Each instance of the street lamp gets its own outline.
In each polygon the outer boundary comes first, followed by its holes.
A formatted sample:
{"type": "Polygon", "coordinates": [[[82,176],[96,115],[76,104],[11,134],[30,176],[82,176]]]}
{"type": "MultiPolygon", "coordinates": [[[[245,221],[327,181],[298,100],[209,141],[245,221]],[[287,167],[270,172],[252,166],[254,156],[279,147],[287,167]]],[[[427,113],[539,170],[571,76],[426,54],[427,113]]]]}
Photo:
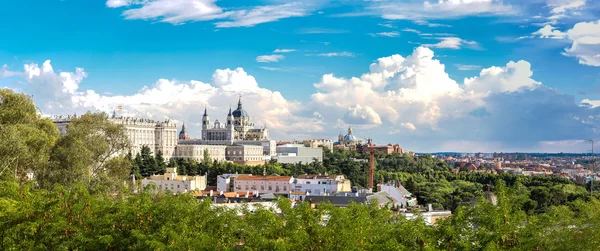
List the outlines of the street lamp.
{"type": "Polygon", "coordinates": [[[590,141],[592,145],[592,152],[591,150],[592,156],[592,174],[590,188],[590,193],[593,194],[593,182],[595,174],[595,167],[594,150],[594,143],[593,139],[589,139],[589,143],[590,141]]]}

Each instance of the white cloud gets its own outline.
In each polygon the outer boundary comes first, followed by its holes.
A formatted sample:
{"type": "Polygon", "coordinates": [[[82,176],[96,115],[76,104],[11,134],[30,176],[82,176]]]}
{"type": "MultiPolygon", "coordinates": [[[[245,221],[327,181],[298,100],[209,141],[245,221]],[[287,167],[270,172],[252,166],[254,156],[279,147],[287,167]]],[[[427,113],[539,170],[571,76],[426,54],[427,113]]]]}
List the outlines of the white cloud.
{"type": "Polygon", "coordinates": [[[600,20],[589,22],[580,22],[576,24],[570,29],[565,32],[563,32],[556,30],[551,26],[546,26],[533,34],[538,35],[541,38],[564,39],[569,39],[572,43],[571,48],[566,48],[562,55],[578,58],[580,64],[592,66],[600,66],[600,41],[600,20]]]}
{"type": "Polygon", "coordinates": [[[298,34],[337,34],[348,33],[348,31],[346,30],[334,29],[326,28],[316,27],[314,28],[306,28],[300,29],[295,32],[298,34]]]}
{"type": "Polygon", "coordinates": [[[532,79],[531,65],[526,61],[510,62],[504,66],[482,69],[479,76],[465,79],[463,83],[458,83],[447,74],[444,64],[434,57],[434,51],[425,47],[418,47],[408,56],[395,55],[380,58],[369,66],[369,71],[356,77],[343,78],[327,73],[314,85],[316,89],[308,102],[289,101],[281,93],[260,87],[256,80],[241,68],[216,70],[208,82],[159,79],[153,85],[143,88],[131,95],[102,95],[93,90],[83,90],[80,85],[87,75],[81,67],[72,72],[55,72],[49,61],[41,65],[27,64],[19,74],[24,80],[23,91],[34,96],[36,103],[45,114],[79,114],[88,110],[111,112],[119,105],[123,106],[123,113],[155,119],[168,118],[190,124],[190,133],[194,136],[199,135],[199,127],[195,124],[200,122],[204,106],[208,104],[209,118],[223,120],[231,103],[235,103],[239,94],[243,95],[244,107],[258,126],[266,125],[272,132],[273,138],[285,140],[294,137],[314,137],[335,138],[341,125],[352,124],[357,136],[367,134],[375,139],[389,141],[390,134],[394,134],[393,143],[401,143],[405,148],[416,151],[457,150],[479,151],[483,145],[493,151],[526,150],[538,149],[542,144],[549,149],[555,145],[541,142],[562,142],[600,136],[600,110],[598,101],[584,100],[576,104],[572,96],[561,94],[532,79]],[[414,127],[414,133],[407,133],[414,127]]]}
{"type": "Polygon", "coordinates": [[[217,5],[215,0],[161,0],[145,1],[123,0],[107,0],[106,5],[112,8],[127,7],[128,9],[123,12],[123,16],[127,19],[158,20],[164,22],[175,24],[181,24],[186,22],[195,21],[223,20],[214,24],[219,28],[238,27],[250,27],[258,24],[276,21],[287,18],[296,17],[300,17],[308,15],[314,10],[314,6],[306,2],[294,2],[277,5],[273,5],[246,7],[242,9],[227,11],[217,5]]]}
{"type": "Polygon", "coordinates": [[[435,44],[425,44],[422,46],[437,48],[459,49],[464,46],[466,46],[472,48],[478,48],[478,43],[474,41],[469,41],[456,37],[443,37],[445,38],[441,38],[440,37],[441,41],[435,44]]]}
{"type": "Polygon", "coordinates": [[[533,33],[532,34],[536,36],[539,36],[539,38],[547,38],[558,39],[562,39],[566,37],[566,34],[560,31],[555,29],[554,27],[550,25],[547,25],[533,33]]]}
{"type": "Polygon", "coordinates": [[[582,7],[586,4],[586,0],[549,0],[548,2],[548,6],[553,8],[549,11],[553,14],[554,14],[554,18],[562,16],[559,14],[563,14],[566,12],[578,9],[582,7]]]}
{"type": "Polygon", "coordinates": [[[400,2],[392,0],[384,0],[380,1],[372,2],[369,8],[373,10],[385,19],[394,20],[412,20],[420,22],[424,24],[424,20],[451,18],[480,15],[492,15],[501,16],[512,15],[516,13],[512,6],[504,4],[500,1],[492,0],[449,0],[427,1],[412,0],[400,2]]]}
{"type": "Polygon", "coordinates": [[[367,34],[374,37],[398,37],[400,34],[398,32],[394,31],[390,32],[386,32],[372,33],[367,34]]]}
{"type": "Polygon", "coordinates": [[[517,62],[510,62],[504,67],[498,67],[494,66],[481,70],[479,77],[465,78],[464,82],[465,90],[472,91],[477,93],[508,92],[513,92],[525,89],[531,90],[538,87],[542,84],[530,78],[534,74],[531,70],[531,63],[522,60],[517,62]]]}
{"type": "Polygon", "coordinates": [[[355,55],[353,53],[349,52],[331,52],[329,53],[323,53],[317,54],[317,56],[328,57],[354,57],[355,55]]]}
{"type": "Polygon", "coordinates": [[[481,66],[477,65],[470,65],[460,64],[456,64],[457,69],[463,71],[467,71],[478,70],[482,68],[481,66]]]}
{"type": "Polygon", "coordinates": [[[114,8],[122,7],[126,6],[130,6],[128,5],[132,4],[133,0],[108,0],[106,3],[107,7],[114,8]]]}
{"type": "MultiPolygon", "coordinates": [[[[443,64],[434,58],[434,53],[430,48],[419,47],[409,56],[394,55],[379,59],[370,66],[370,71],[357,77],[341,78],[327,73],[315,86],[317,92],[312,95],[310,106],[325,117],[328,124],[364,123],[366,119],[355,121],[349,120],[347,114],[364,114],[355,111],[359,105],[363,110],[369,106],[382,122],[377,128],[404,128],[379,132],[379,138],[384,139],[386,135],[396,135],[399,143],[405,145],[410,142],[424,151],[432,151],[431,145],[436,145],[435,149],[454,147],[468,147],[471,151],[478,149],[478,145],[499,142],[494,150],[521,149],[533,149],[541,141],[574,139],[585,134],[600,134],[600,119],[594,120],[589,118],[590,114],[600,115],[600,110],[592,110],[574,103],[572,97],[547,88],[532,78],[531,66],[527,61],[510,62],[500,67],[493,66],[481,70],[479,76],[465,79],[462,85],[450,78],[443,64]],[[420,130],[418,135],[403,133],[412,128],[409,123],[420,130]],[[460,145],[466,141],[472,142],[472,145],[460,145]],[[506,131],[511,131],[511,135],[507,136],[506,131]],[[552,116],[547,116],[548,112],[552,112],[552,116]]],[[[357,130],[356,135],[365,134],[357,130]]],[[[377,125],[371,123],[369,129],[377,125]]]]}
{"type": "Polygon", "coordinates": [[[574,25],[574,27],[566,32],[568,39],[572,41],[572,44],[570,48],[565,49],[564,55],[571,56],[578,58],[580,64],[595,66],[600,66],[600,45],[600,20],[593,22],[581,22],[574,25]]]}
{"type": "Polygon", "coordinates": [[[408,32],[420,34],[420,31],[414,29],[406,28],[402,30],[404,32],[408,32]]]}
{"type": "Polygon", "coordinates": [[[266,55],[258,56],[256,59],[257,62],[261,62],[265,63],[276,62],[283,60],[285,58],[283,55],[279,55],[273,54],[275,55],[266,55]]]}
{"type": "Polygon", "coordinates": [[[431,23],[427,21],[423,20],[414,20],[413,22],[416,24],[424,26],[433,27],[452,27],[451,25],[435,23],[431,23]]]}
{"type": "Polygon", "coordinates": [[[393,24],[389,23],[381,23],[377,25],[388,28],[395,28],[395,26],[393,24]]]}
{"type": "Polygon", "coordinates": [[[274,67],[261,66],[260,68],[259,66],[259,68],[270,71],[283,71],[283,69],[282,68],[274,67]]]}
{"type": "Polygon", "coordinates": [[[416,127],[411,123],[403,123],[399,124],[402,125],[400,126],[410,131],[412,131],[416,130],[416,127]]]}
{"type": "Polygon", "coordinates": [[[276,53],[287,53],[297,51],[294,49],[277,49],[272,52],[276,53]]]}
{"type": "Polygon", "coordinates": [[[583,99],[580,104],[584,105],[589,106],[592,108],[595,108],[600,107],[600,100],[593,100],[587,99],[583,99]]]}
{"type": "Polygon", "coordinates": [[[49,61],[45,61],[41,68],[38,64],[26,64],[21,74],[26,82],[24,91],[34,96],[35,102],[45,114],[52,115],[81,114],[89,110],[111,113],[118,106],[123,106],[122,115],[137,116],[161,120],[168,118],[178,121],[185,121],[190,123],[190,132],[194,135],[199,135],[199,127],[191,126],[200,122],[204,106],[208,105],[209,115],[212,121],[225,119],[230,104],[237,102],[240,93],[245,108],[252,117],[256,125],[261,126],[265,125],[272,130],[279,137],[285,137],[299,132],[306,133],[314,133],[322,131],[324,123],[318,118],[309,116],[303,117],[297,115],[302,112],[303,107],[299,102],[286,100],[281,93],[259,87],[254,77],[246,73],[242,68],[230,69],[220,69],[215,71],[209,83],[194,80],[188,81],[181,81],[162,79],[157,80],[152,86],[140,89],[138,93],[130,95],[102,95],[93,90],[80,90],[80,83],[88,76],[82,68],[77,68],[75,72],[55,72],[49,61]]]}
{"type": "Polygon", "coordinates": [[[378,126],[382,124],[381,118],[378,113],[374,111],[371,107],[367,106],[363,107],[358,104],[352,107],[348,107],[347,111],[344,116],[344,122],[347,124],[353,124],[367,126],[378,126]]]}
{"type": "Polygon", "coordinates": [[[248,27],[263,23],[271,22],[292,17],[300,17],[309,15],[310,11],[309,7],[301,2],[293,2],[285,4],[270,6],[263,6],[255,7],[250,10],[243,10],[230,12],[230,18],[234,20],[215,23],[217,27],[248,27]]]}
{"type": "Polygon", "coordinates": [[[6,64],[1,67],[3,68],[0,68],[0,78],[5,77],[10,77],[14,76],[19,75],[19,73],[10,71],[9,72],[8,67],[6,64]]]}

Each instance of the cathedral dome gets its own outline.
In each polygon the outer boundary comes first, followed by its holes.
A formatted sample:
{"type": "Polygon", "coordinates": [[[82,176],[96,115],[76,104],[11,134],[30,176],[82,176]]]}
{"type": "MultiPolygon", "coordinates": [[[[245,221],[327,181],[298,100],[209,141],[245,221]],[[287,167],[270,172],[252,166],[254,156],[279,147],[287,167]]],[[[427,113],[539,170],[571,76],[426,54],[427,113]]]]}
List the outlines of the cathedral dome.
{"type": "Polygon", "coordinates": [[[354,142],[359,141],[357,137],[353,135],[349,134],[350,135],[345,135],[344,137],[344,141],[349,142],[354,142]]]}
{"type": "Polygon", "coordinates": [[[249,116],[247,112],[242,108],[241,95],[240,97],[237,109],[232,112],[233,117],[236,118],[248,118],[249,116]]]}
{"type": "Polygon", "coordinates": [[[189,139],[189,136],[186,130],[185,124],[183,124],[182,129],[179,134],[179,140],[185,140],[189,139]]]}

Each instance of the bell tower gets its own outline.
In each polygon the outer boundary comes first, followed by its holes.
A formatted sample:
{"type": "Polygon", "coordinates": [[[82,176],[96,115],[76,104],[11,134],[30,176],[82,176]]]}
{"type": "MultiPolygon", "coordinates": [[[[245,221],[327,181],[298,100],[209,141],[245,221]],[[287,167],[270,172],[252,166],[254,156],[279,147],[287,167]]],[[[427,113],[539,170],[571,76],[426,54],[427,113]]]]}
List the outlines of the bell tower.
{"type": "Polygon", "coordinates": [[[203,140],[207,140],[207,135],[210,123],[209,117],[208,117],[207,113],[207,109],[205,106],[205,109],[202,120],[202,138],[203,140]]]}

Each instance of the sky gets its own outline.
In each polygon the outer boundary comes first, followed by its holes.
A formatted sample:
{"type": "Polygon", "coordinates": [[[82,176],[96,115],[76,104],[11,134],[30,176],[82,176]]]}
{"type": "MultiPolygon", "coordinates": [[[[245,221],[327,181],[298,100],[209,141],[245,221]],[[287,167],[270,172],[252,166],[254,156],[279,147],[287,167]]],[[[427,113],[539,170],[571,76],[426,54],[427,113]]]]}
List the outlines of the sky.
{"type": "Polygon", "coordinates": [[[244,106],[257,127],[268,127],[273,139],[285,141],[318,138],[334,140],[350,126],[360,139],[371,138],[378,144],[398,143],[407,150],[418,152],[590,152],[589,138],[600,140],[600,0],[302,0],[21,0],[4,2],[0,11],[0,87],[29,94],[44,115],[82,114],[88,111],[103,111],[110,114],[122,106],[116,114],[185,123],[191,137],[200,137],[202,114],[206,107],[211,120],[224,120],[231,105],[235,110],[240,94],[244,106]]]}

